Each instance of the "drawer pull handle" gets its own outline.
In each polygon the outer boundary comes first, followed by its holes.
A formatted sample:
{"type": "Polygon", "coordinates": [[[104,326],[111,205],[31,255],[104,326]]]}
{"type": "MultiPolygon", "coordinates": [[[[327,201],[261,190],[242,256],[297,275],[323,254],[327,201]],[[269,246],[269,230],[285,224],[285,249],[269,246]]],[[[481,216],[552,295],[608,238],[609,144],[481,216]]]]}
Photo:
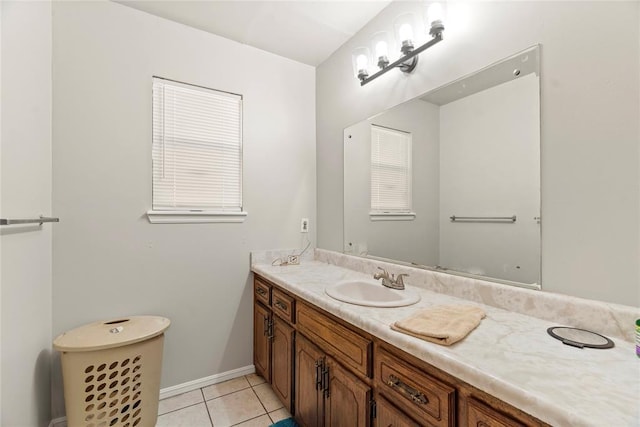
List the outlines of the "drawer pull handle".
{"type": "Polygon", "coordinates": [[[264,296],[268,293],[267,292],[265,289],[261,288],[257,288],[256,291],[259,295],[264,296]]]}
{"type": "Polygon", "coordinates": [[[397,388],[401,392],[411,398],[412,401],[418,404],[426,405],[430,402],[427,397],[422,393],[402,382],[399,378],[394,375],[389,375],[389,378],[387,382],[388,385],[393,388],[397,388]]]}
{"type": "Polygon", "coordinates": [[[279,300],[278,299],[275,303],[275,306],[279,308],[284,311],[287,311],[288,307],[287,305],[279,300]]]}

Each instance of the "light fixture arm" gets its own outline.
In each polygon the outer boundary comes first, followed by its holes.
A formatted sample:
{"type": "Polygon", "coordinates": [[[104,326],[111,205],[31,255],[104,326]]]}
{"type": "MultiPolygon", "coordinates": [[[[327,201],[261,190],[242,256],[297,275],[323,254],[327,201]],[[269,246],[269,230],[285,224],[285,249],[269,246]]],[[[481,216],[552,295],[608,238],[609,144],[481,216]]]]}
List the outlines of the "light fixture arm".
{"type": "Polygon", "coordinates": [[[361,79],[361,87],[392,69],[398,67],[400,67],[403,72],[410,72],[414,69],[418,59],[417,55],[441,41],[443,41],[442,32],[439,32],[429,41],[417,48],[413,50],[374,74],[363,79],[361,79]]]}

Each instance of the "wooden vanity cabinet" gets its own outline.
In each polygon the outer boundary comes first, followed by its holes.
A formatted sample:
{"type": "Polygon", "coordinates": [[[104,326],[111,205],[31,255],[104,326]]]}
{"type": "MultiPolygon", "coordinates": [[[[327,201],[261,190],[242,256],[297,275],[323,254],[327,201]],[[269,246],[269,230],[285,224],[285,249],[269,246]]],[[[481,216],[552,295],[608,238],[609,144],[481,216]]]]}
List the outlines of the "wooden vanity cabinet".
{"type": "Polygon", "coordinates": [[[276,315],[273,315],[273,333],[271,355],[271,382],[273,391],[277,395],[289,412],[293,411],[292,401],[293,395],[293,381],[294,351],[295,329],[276,315]]]}
{"type": "Polygon", "coordinates": [[[328,372],[327,394],[325,396],[325,427],[366,427],[370,425],[371,388],[345,369],[333,359],[328,357],[326,361],[328,372]]]}
{"type": "Polygon", "coordinates": [[[296,307],[297,328],[299,332],[296,351],[295,388],[297,407],[296,418],[301,426],[352,427],[368,427],[371,423],[371,410],[370,363],[372,355],[372,343],[370,339],[356,332],[335,319],[304,303],[298,303],[296,307]]]}
{"type": "Polygon", "coordinates": [[[296,310],[297,327],[299,332],[303,334],[327,353],[354,372],[365,378],[371,378],[372,341],[368,338],[328,316],[307,304],[299,303],[296,310]]]}
{"type": "Polygon", "coordinates": [[[257,274],[254,281],[254,361],[256,372],[272,385],[273,390],[301,427],[522,427],[549,427],[545,423],[397,348],[367,333],[311,304],[296,298],[257,274]]]}
{"type": "Polygon", "coordinates": [[[424,420],[425,424],[435,427],[455,427],[456,391],[454,387],[427,374],[424,370],[418,369],[401,358],[391,353],[379,345],[376,350],[374,378],[378,392],[386,397],[405,412],[417,419],[424,420]]]}
{"type": "Polygon", "coordinates": [[[374,426],[379,427],[420,427],[420,424],[416,422],[380,395],[377,395],[375,400],[376,404],[376,413],[374,426]]]}
{"type": "Polygon", "coordinates": [[[293,369],[295,338],[295,330],[292,325],[294,321],[294,299],[276,288],[269,282],[257,276],[254,280],[254,363],[256,372],[272,385],[272,389],[289,412],[293,412],[293,369]]]}
{"type": "Polygon", "coordinates": [[[468,426],[479,427],[525,427],[525,425],[512,418],[505,415],[499,412],[493,408],[475,399],[472,398],[467,401],[468,422],[468,426]]]}
{"type": "Polygon", "coordinates": [[[325,354],[316,346],[306,339],[302,335],[298,335],[296,342],[295,356],[295,370],[294,381],[296,408],[295,419],[303,427],[322,427],[324,422],[323,411],[324,396],[321,390],[322,388],[323,374],[322,369],[325,359],[325,354]]]}
{"type": "Polygon", "coordinates": [[[384,427],[424,426],[495,427],[550,427],[545,423],[478,389],[387,343],[376,341],[374,352],[374,385],[377,394],[376,399],[378,407],[377,426],[384,427]],[[394,404],[389,409],[388,402],[384,402],[385,398],[394,404]],[[399,417],[398,411],[406,417],[399,417]],[[380,409],[381,401],[384,408],[380,409]]]}
{"type": "Polygon", "coordinates": [[[295,391],[296,395],[296,420],[302,427],[368,427],[370,423],[371,388],[366,384],[344,368],[332,358],[302,335],[299,334],[296,347],[295,391]]]}
{"type": "Polygon", "coordinates": [[[254,305],[254,362],[256,373],[264,378],[267,382],[271,382],[271,338],[270,334],[272,317],[270,310],[257,302],[254,305]]]}

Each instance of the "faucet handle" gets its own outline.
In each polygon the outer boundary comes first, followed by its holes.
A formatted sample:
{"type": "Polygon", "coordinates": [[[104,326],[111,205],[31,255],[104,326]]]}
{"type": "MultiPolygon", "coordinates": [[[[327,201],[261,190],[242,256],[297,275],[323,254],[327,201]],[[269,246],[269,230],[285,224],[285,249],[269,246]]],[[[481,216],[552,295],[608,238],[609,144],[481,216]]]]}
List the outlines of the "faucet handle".
{"type": "Polygon", "coordinates": [[[383,271],[381,272],[383,273],[374,273],[373,278],[376,280],[382,279],[384,284],[387,279],[388,281],[389,277],[388,272],[384,269],[380,267],[377,268],[383,271]]]}
{"type": "Polygon", "coordinates": [[[404,286],[403,279],[403,277],[409,277],[409,274],[404,274],[398,274],[395,281],[396,284],[404,286]]]}

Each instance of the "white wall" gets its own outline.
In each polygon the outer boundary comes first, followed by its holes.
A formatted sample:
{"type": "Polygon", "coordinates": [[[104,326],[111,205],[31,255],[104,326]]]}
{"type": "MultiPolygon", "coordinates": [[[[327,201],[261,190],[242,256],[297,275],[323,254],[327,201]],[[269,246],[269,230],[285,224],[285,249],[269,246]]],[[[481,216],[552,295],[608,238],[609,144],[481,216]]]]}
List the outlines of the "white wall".
{"type": "Polygon", "coordinates": [[[533,73],[441,106],[440,114],[440,264],[455,270],[526,283],[538,283],[540,274],[540,224],[535,218],[540,216],[540,117],[538,76],[533,73]],[[462,216],[517,217],[516,222],[452,222],[449,218],[453,215],[462,216]]]}
{"type": "MultiPolygon", "coordinates": [[[[0,194],[0,216],[4,218],[28,218],[52,214],[51,183],[51,4],[47,2],[22,2],[4,1],[0,3],[1,17],[1,75],[0,194]]],[[[7,226],[0,229],[1,335],[1,426],[46,426],[50,419],[50,353],[52,333],[51,328],[51,299],[52,295],[51,260],[52,230],[57,224],[45,224],[41,226],[7,226]]]]}
{"type": "Polygon", "coordinates": [[[349,242],[353,243],[353,253],[362,254],[364,248],[373,255],[414,262],[425,265],[434,265],[438,263],[439,240],[438,236],[439,148],[439,107],[421,100],[414,100],[350,127],[345,130],[345,205],[344,226],[345,252],[349,242]],[[408,221],[374,221],[370,220],[371,201],[370,176],[371,172],[371,123],[411,133],[412,139],[412,211],[416,213],[415,219],[408,221]]]}
{"type": "Polygon", "coordinates": [[[352,48],[369,43],[369,37],[379,30],[392,27],[392,20],[406,9],[420,11],[416,2],[393,2],[317,69],[317,146],[319,247],[342,250],[342,194],[342,130],[374,114],[538,43],[542,44],[541,152],[542,218],[542,287],[549,291],[626,304],[640,305],[640,272],[637,266],[640,253],[639,155],[639,47],[638,2],[450,2],[447,28],[444,41],[421,55],[417,69],[408,77],[394,70],[364,87],[352,76],[351,55],[352,48]],[[606,36],[599,30],[604,22],[615,22],[607,27],[606,36]]]}
{"type": "Polygon", "coordinates": [[[249,250],[301,246],[300,218],[310,218],[311,238],[315,241],[315,121],[314,68],[111,2],[60,2],[53,5],[54,209],[62,221],[54,232],[54,266],[53,325],[54,335],[90,321],[132,314],[154,314],[168,317],[173,322],[166,335],[162,387],[172,386],[252,364],[252,292],[249,268],[249,250]],[[249,215],[243,224],[149,224],[144,214],[151,206],[151,77],[155,75],[244,95],[244,206],[249,215]]]}

